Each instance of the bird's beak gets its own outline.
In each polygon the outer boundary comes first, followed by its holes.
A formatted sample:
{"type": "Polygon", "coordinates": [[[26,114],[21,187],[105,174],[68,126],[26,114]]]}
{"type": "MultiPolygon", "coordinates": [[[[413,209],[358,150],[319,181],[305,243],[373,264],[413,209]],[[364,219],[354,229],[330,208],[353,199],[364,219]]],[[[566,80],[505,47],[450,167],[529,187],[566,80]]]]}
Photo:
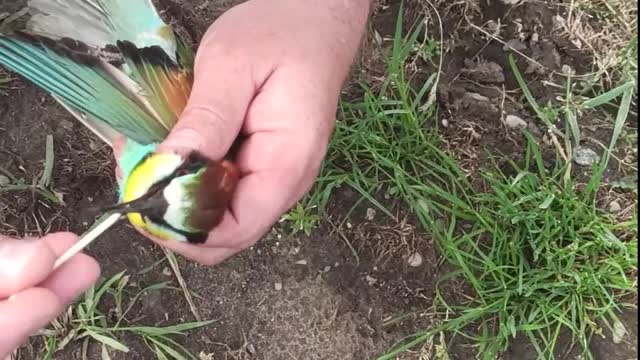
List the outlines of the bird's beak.
{"type": "Polygon", "coordinates": [[[105,214],[108,213],[119,213],[123,214],[134,213],[139,213],[143,211],[161,207],[166,204],[162,194],[162,192],[155,188],[155,191],[151,191],[136,199],[129,202],[117,204],[96,209],[101,213],[105,214]]]}

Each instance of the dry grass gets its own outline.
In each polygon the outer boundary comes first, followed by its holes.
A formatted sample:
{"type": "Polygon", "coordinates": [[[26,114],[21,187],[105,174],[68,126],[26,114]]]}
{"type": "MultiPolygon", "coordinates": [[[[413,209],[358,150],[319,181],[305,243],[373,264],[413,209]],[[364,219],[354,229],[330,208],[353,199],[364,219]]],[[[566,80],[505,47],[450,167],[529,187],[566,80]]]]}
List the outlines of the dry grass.
{"type": "Polygon", "coordinates": [[[605,80],[605,85],[611,86],[621,80],[623,81],[637,76],[637,53],[635,49],[637,42],[637,0],[614,0],[610,1],[598,0],[564,0],[562,4],[566,9],[564,17],[557,17],[557,23],[560,28],[577,48],[587,50],[592,56],[596,73],[596,77],[605,80]]]}

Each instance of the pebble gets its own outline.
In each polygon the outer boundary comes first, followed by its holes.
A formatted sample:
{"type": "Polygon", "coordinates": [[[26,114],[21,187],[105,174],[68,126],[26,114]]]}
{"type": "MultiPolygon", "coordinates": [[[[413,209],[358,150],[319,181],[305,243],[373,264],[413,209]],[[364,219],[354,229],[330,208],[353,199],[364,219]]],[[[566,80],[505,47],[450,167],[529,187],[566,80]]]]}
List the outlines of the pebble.
{"type": "Polygon", "coordinates": [[[303,259],[302,260],[296,261],[295,264],[300,265],[307,265],[307,260],[303,259]]]}
{"type": "Polygon", "coordinates": [[[254,355],[256,353],[255,346],[252,344],[248,344],[246,347],[247,352],[251,355],[254,355]]]}
{"type": "Polygon", "coordinates": [[[421,254],[417,252],[412,253],[407,259],[407,263],[412,267],[418,267],[423,263],[423,259],[421,254]]]}
{"type": "Polygon", "coordinates": [[[376,214],[376,212],[375,210],[371,208],[367,208],[366,213],[366,220],[370,221],[373,220],[376,214]]]}
{"type": "Polygon", "coordinates": [[[619,202],[615,201],[610,202],[609,205],[609,210],[611,213],[615,213],[619,212],[622,208],[619,202]]]}
{"type": "Polygon", "coordinates": [[[278,291],[282,290],[283,286],[284,285],[280,282],[276,282],[274,285],[275,290],[278,291]]]}
{"type": "Polygon", "coordinates": [[[509,127],[513,129],[522,128],[526,128],[528,124],[527,123],[526,121],[517,116],[513,115],[507,115],[505,121],[506,125],[509,127]]]}
{"type": "Polygon", "coordinates": [[[369,275],[367,275],[366,274],[365,279],[370,286],[376,283],[377,281],[377,279],[369,275]]]}
{"type": "Polygon", "coordinates": [[[171,268],[170,270],[169,267],[165,267],[164,269],[163,267],[162,274],[166,276],[171,276],[172,274],[171,268]]]}
{"type": "Polygon", "coordinates": [[[589,148],[585,147],[577,147],[574,153],[574,162],[579,165],[584,166],[589,166],[599,161],[600,159],[599,155],[593,150],[589,148]]]}
{"type": "Polygon", "coordinates": [[[10,184],[11,183],[10,179],[6,176],[2,175],[0,175],[0,186],[6,186],[10,184]]]}

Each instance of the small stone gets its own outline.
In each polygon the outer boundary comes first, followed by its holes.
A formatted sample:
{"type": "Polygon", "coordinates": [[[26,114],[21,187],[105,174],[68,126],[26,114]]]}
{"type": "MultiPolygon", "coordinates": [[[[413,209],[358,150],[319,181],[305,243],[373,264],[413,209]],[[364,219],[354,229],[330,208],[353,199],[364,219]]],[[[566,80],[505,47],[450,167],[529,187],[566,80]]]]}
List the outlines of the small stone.
{"type": "Polygon", "coordinates": [[[577,147],[574,153],[574,162],[579,165],[584,166],[590,166],[595,163],[599,161],[600,159],[599,155],[593,150],[589,148],[585,147],[577,147]]]}
{"type": "Polygon", "coordinates": [[[520,1],[520,0],[502,0],[500,1],[507,5],[516,5],[521,2],[520,1]]]}
{"type": "Polygon", "coordinates": [[[625,326],[620,321],[616,319],[613,325],[613,334],[612,339],[615,344],[617,344],[621,343],[627,333],[625,326]]]}
{"type": "Polygon", "coordinates": [[[254,355],[256,353],[255,346],[253,344],[249,344],[246,346],[246,350],[250,355],[254,355]]]}
{"type": "Polygon", "coordinates": [[[610,202],[609,205],[609,212],[614,213],[615,213],[619,212],[622,208],[619,202],[615,201],[610,202]]]}
{"type": "Polygon", "coordinates": [[[407,263],[412,267],[418,267],[422,264],[423,260],[421,253],[415,252],[414,253],[410,255],[407,259],[407,263]]]}
{"type": "Polygon", "coordinates": [[[509,127],[513,129],[526,128],[528,124],[527,123],[526,121],[517,116],[513,115],[507,115],[505,121],[506,125],[509,127]]]}
{"type": "Polygon", "coordinates": [[[365,215],[366,220],[370,221],[373,220],[376,214],[376,212],[375,210],[371,208],[367,208],[366,213],[366,217],[365,215]]]}
{"type": "Polygon", "coordinates": [[[536,32],[531,35],[531,42],[534,43],[540,42],[539,41],[539,34],[536,32]]]}
{"type": "Polygon", "coordinates": [[[284,285],[280,282],[276,282],[274,285],[275,290],[278,291],[282,290],[283,286],[284,285]]]}
{"type": "Polygon", "coordinates": [[[6,186],[10,184],[11,183],[10,179],[6,176],[2,175],[0,175],[0,186],[6,186]]]}
{"type": "Polygon", "coordinates": [[[441,124],[442,122],[442,126],[446,128],[447,127],[449,126],[449,121],[446,119],[442,119],[441,124]]]}
{"type": "Polygon", "coordinates": [[[166,276],[171,276],[172,274],[171,268],[170,270],[169,267],[165,267],[164,269],[163,267],[162,274],[166,276]]]}
{"type": "Polygon", "coordinates": [[[325,273],[330,271],[331,270],[331,266],[328,265],[324,267],[323,272],[325,272],[325,273]]]}
{"type": "Polygon", "coordinates": [[[60,204],[64,204],[64,194],[60,192],[56,191],[53,191],[53,193],[56,198],[60,204]]]}
{"type": "Polygon", "coordinates": [[[493,20],[489,20],[486,25],[488,30],[493,34],[496,35],[498,35],[500,30],[500,24],[497,22],[493,20]]]}
{"type": "Polygon", "coordinates": [[[301,259],[303,260],[296,261],[295,264],[298,265],[307,265],[307,260],[305,259],[301,259]]]}
{"type": "Polygon", "coordinates": [[[376,283],[377,281],[377,279],[369,275],[367,275],[366,274],[365,279],[370,286],[376,283]]]}
{"type": "Polygon", "coordinates": [[[564,64],[561,68],[562,72],[566,75],[575,75],[575,71],[570,65],[564,64]]]}
{"type": "Polygon", "coordinates": [[[201,351],[198,355],[198,359],[201,360],[215,360],[214,355],[215,354],[211,353],[208,354],[203,351],[201,351]]]}

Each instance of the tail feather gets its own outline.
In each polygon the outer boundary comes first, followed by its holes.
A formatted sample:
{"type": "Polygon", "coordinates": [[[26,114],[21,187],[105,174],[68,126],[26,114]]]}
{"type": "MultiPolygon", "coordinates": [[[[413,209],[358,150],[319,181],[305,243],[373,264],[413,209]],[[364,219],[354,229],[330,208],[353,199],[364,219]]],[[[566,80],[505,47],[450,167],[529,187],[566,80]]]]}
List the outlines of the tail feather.
{"type": "Polygon", "coordinates": [[[27,24],[27,31],[56,40],[67,38],[75,39],[97,49],[101,49],[118,41],[128,41],[140,48],[157,46],[163,49],[172,60],[176,62],[177,39],[173,31],[161,18],[151,0],[30,0],[28,4],[31,16],[27,24]]]}
{"type": "Polygon", "coordinates": [[[29,0],[30,17],[23,29],[15,29],[10,33],[0,33],[0,64],[20,74],[48,92],[80,121],[106,142],[112,143],[116,136],[122,135],[141,144],[157,143],[163,140],[177,121],[188,101],[193,81],[193,53],[161,19],[151,0],[29,0]]]}
{"type": "Polygon", "coordinates": [[[57,102],[79,121],[109,146],[113,147],[117,139],[124,136],[124,135],[114,129],[103,122],[98,120],[94,117],[80,111],[75,108],[60,97],[56,95],[52,95],[57,102]]]}
{"type": "Polygon", "coordinates": [[[160,125],[153,116],[132,99],[140,95],[135,95],[136,89],[125,89],[124,84],[115,80],[106,69],[113,71],[113,66],[98,58],[93,59],[95,64],[79,63],[68,57],[64,57],[43,44],[35,44],[24,40],[0,36],[0,62],[64,101],[68,105],[110,126],[116,131],[135,141],[144,144],[162,141],[169,131],[160,125]]]}
{"type": "Polygon", "coordinates": [[[31,33],[57,40],[64,38],[72,38],[96,48],[102,48],[114,42],[106,13],[100,5],[90,0],[30,0],[28,4],[31,16],[25,30],[31,33]]]}
{"type": "Polygon", "coordinates": [[[165,124],[168,128],[172,128],[186,106],[192,88],[193,76],[191,69],[177,66],[159,47],[151,47],[140,49],[128,41],[119,41],[118,46],[121,50],[124,58],[132,74],[150,95],[149,99],[154,109],[157,109],[160,114],[159,120],[165,124]]]}

